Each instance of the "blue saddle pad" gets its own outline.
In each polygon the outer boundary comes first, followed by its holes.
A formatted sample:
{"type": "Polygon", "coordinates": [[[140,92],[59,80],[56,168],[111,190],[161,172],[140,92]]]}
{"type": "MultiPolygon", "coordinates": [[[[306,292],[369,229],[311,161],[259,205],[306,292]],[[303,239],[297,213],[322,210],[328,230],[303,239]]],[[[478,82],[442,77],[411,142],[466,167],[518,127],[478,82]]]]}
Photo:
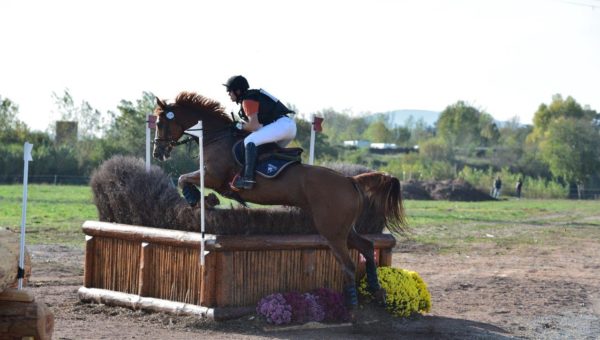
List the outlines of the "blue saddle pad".
{"type": "MultiPolygon", "coordinates": [[[[256,172],[263,177],[268,178],[275,178],[285,169],[292,164],[296,163],[300,163],[303,149],[299,148],[281,148],[273,143],[258,146],[257,151],[258,154],[256,168],[256,172]]],[[[236,162],[241,166],[243,166],[245,159],[245,151],[243,141],[242,140],[234,144],[232,151],[236,162]]]]}

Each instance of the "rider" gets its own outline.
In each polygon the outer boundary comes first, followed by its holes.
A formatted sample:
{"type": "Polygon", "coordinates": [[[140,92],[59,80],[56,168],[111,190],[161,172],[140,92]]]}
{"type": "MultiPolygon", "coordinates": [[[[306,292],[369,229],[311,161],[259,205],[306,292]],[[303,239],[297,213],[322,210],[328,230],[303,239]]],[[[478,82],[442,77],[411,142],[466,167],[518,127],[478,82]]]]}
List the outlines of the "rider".
{"type": "Polygon", "coordinates": [[[238,189],[251,189],[255,181],[255,170],[257,154],[257,147],[263,144],[274,142],[283,148],[296,137],[296,126],[295,121],[286,115],[294,112],[284,105],[281,101],[262,89],[250,89],[247,79],[239,74],[229,78],[224,85],[232,101],[242,105],[239,114],[244,121],[237,124],[239,129],[251,133],[244,139],[245,153],[245,162],[242,176],[235,179],[233,186],[238,189]]]}

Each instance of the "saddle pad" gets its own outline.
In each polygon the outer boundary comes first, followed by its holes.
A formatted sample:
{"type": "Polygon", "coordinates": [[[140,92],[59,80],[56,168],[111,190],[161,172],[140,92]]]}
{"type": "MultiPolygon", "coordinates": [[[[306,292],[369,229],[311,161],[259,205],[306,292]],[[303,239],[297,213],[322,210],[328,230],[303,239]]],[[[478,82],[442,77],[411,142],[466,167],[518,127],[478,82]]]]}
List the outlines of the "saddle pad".
{"type": "MultiPolygon", "coordinates": [[[[280,148],[274,143],[267,144],[258,146],[257,151],[258,154],[256,166],[256,172],[263,177],[268,178],[275,178],[286,168],[290,165],[296,163],[300,163],[301,158],[300,156],[303,151],[301,148],[292,148],[284,149],[280,148]]],[[[238,165],[243,166],[245,159],[245,152],[243,140],[239,141],[240,142],[235,143],[232,150],[234,158],[238,165]]]]}

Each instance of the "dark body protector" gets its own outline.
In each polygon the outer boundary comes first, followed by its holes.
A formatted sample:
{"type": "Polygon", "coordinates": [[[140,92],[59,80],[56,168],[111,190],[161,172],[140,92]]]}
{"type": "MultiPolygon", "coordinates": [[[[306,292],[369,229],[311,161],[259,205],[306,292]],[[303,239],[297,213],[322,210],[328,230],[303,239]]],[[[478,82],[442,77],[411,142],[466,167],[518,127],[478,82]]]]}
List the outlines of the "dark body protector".
{"type": "MultiPolygon", "coordinates": [[[[294,113],[295,112],[289,109],[280,101],[278,99],[262,89],[249,89],[241,98],[241,103],[245,100],[253,100],[259,103],[258,119],[260,124],[267,125],[283,116],[294,113]]],[[[243,108],[243,104],[241,106],[239,114],[241,118],[247,121],[247,116],[243,108]]]]}

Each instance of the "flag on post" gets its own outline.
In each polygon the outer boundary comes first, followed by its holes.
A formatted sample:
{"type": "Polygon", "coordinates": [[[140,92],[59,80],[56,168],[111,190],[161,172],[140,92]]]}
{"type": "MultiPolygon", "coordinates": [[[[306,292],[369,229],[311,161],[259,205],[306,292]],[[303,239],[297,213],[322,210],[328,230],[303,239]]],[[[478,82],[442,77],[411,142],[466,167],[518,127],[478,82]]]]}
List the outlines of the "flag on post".
{"type": "Polygon", "coordinates": [[[309,165],[313,165],[314,163],[314,151],[316,135],[316,132],[321,132],[322,130],[322,123],[324,119],[324,118],[313,116],[312,126],[310,139],[309,154],[309,165]]]}
{"type": "Polygon", "coordinates": [[[154,129],[156,128],[156,124],[157,116],[153,115],[148,115],[147,118],[147,124],[149,129],[154,129]]]}
{"type": "Polygon", "coordinates": [[[25,142],[24,145],[24,161],[28,162],[33,160],[31,154],[31,153],[33,146],[34,145],[28,142],[25,142]]]}
{"type": "Polygon", "coordinates": [[[322,132],[322,123],[324,120],[324,118],[315,116],[313,120],[313,127],[314,131],[318,132],[322,132]]]}
{"type": "Polygon", "coordinates": [[[202,134],[202,126],[201,122],[198,122],[197,124],[193,126],[186,130],[185,129],[185,133],[192,135],[196,137],[200,138],[202,134]]]}

